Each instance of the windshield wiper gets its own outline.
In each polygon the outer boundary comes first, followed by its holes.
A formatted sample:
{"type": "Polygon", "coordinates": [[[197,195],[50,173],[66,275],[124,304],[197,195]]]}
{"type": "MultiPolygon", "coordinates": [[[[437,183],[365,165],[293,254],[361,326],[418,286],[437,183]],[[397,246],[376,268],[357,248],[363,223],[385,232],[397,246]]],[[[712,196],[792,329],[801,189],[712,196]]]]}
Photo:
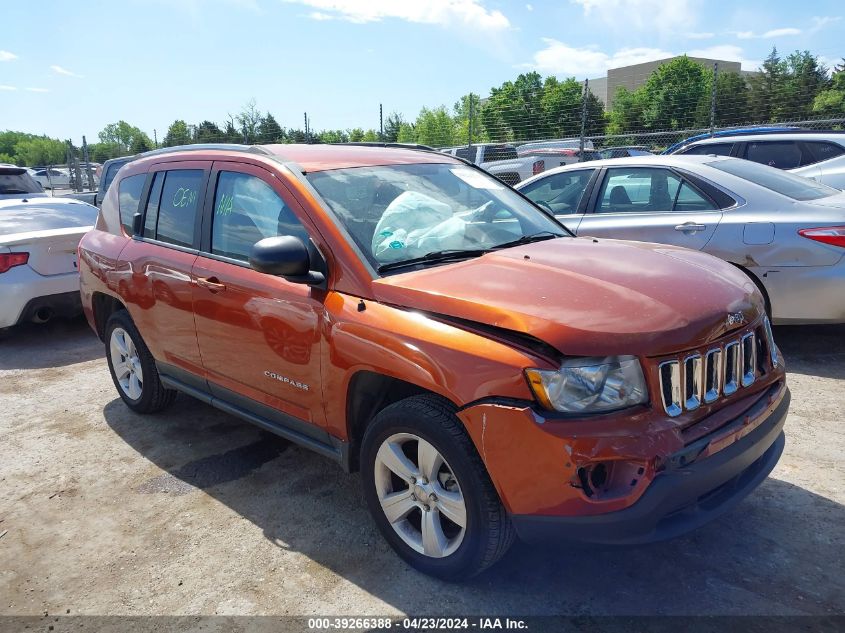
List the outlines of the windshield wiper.
{"type": "Polygon", "coordinates": [[[392,262],[380,265],[377,269],[378,272],[382,272],[423,263],[437,262],[470,258],[480,256],[491,251],[488,249],[450,249],[430,252],[422,256],[400,261],[392,262]]]}
{"type": "Polygon", "coordinates": [[[564,235],[555,233],[548,231],[542,231],[529,235],[525,235],[517,239],[497,245],[489,250],[498,250],[535,242],[564,237],[564,235]]]}

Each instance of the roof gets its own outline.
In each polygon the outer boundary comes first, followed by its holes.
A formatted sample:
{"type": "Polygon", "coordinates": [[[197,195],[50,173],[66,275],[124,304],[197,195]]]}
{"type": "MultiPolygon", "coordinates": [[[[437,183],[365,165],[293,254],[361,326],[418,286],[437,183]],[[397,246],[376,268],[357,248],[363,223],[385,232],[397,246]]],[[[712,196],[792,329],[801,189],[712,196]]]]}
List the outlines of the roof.
{"type": "Polygon", "coordinates": [[[519,187],[529,181],[535,181],[552,174],[580,169],[595,169],[605,167],[647,167],[652,165],[657,166],[682,167],[686,165],[711,163],[717,160],[740,160],[729,157],[709,155],[664,155],[645,155],[626,157],[595,160],[573,163],[547,170],[520,183],[519,187]]]}
{"type": "Polygon", "coordinates": [[[389,147],[380,147],[353,145],[294,144],[278,144],[274,145],[264,145],[260,147],[281,160],[295,162],[307,172],[359,167],[424,163],[449,163],[462,164],[464,163],[441,152],[389,147]]]}
{"type": "Polygon", "coordinates": [[[733,137],[741,135],[766,135],[774,133],[809,131],[802,128],[791,126],[757,126],[759,127],[741,128],[736,128],[732,129],[715,131],[712,135],[708,132],[690,137],[672,145],[662,152],[665,154],[670,154],[688,145],[698,141],[714,138],[733,137]]]}

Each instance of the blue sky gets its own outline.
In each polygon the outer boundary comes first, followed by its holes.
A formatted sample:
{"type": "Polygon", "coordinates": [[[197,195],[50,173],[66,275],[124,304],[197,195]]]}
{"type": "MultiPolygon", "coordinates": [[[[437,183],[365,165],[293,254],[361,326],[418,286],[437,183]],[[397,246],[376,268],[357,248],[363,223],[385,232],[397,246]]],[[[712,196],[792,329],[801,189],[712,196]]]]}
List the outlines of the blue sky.
{"type": "Polygon", "coordinates": [[[308,111],[313,129],[378,127],[378,104],[413,120],[422,106],[450,105],[469,90],[486,96],[489,88],[528,70],[580,79],[603,76],[608,68],[684,53],[739,61],[750,71],[776,46],[783,53],[805,48],[833,63],[845,55],[845,5],[835,0],[814,0],[809,3],[779,0],[572,0],[517,2],[486,0],[128,0],[114,2],[5,1],[0,32],[0,127],[80,140],[84,133],[93,142],[104,125],[122,119],[161,139],[173,119],[223,121],[254,97],[259,109],[272,112],[283,127],[302,127],[303,112],[308,111]]]}

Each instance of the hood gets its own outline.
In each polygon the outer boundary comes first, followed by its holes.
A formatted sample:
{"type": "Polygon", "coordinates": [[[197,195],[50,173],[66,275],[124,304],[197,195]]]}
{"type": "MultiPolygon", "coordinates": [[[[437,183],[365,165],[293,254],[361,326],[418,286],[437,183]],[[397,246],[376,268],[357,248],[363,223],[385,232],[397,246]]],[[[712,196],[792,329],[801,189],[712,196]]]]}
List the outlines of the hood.
{"type": "Polygon", "coordinates": [[[727,326],[727,315],[742,312],[746,323],[756,320],[763,310],[762,299],[753,282],[738,268],[700,252],[665,245],[587,238],[560,238],[490,253],[471,260],[381,278],[373,283],[375,299],[389,304],[472,321],[527,334],[552,345],[563,354],[592,356],[626,354],[658,356],[702,346],[739,326],[727,326]]]}

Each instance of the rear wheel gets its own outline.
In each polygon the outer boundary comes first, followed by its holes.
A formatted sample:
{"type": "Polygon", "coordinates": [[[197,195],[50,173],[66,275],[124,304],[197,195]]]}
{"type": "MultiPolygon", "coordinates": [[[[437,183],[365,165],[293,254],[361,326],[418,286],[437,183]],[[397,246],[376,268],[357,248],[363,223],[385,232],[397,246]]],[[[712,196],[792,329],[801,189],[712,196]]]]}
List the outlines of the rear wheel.
{"type": "Polygon", "coordinates": [[[105,327],[106,353],[109,369],[114,383],[123,401],[133,410],[140,413],[153,413],[164,409],[172,403],[176,395],[176,391],[165,388],[160,380],[154,360],[128,313],[124,310],[119,310],[110,316],[105,327]]]}
{"type": "Polygon", "coordinates": [[[378,414],[366,431],[362,444],[362,477],[368,506],[381,532],[398,554],[411,565],[422,572],[449,580],[459,580],[476,574],[494,563],[506,552],[513,540],[512,526],[475,448],[456,416],[452,405],[438,396],[413,396],[388,406],[378,414]]]}

